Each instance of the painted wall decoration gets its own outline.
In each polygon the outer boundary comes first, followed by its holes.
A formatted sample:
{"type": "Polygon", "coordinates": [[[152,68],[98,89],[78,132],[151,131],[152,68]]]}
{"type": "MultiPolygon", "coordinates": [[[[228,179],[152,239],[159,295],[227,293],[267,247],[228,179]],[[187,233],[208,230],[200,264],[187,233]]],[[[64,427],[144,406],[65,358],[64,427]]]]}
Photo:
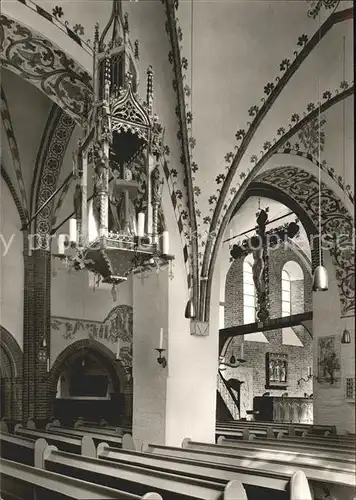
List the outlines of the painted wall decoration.
{"type": "Polygon", "coordinates": [[[62,108],[78,123],[82,123],[85,112],[85,103],[91,94],[91,76],[81,69],[78,64],[57,47],[37,33],[7,17],[3,15],[0,18],[0,47],[1,61],[4,67],[14,72],[34,85],[62,108]]]}
{"type": "MultiPolygon", "coordinates": [[[[342,315],[351,314],[355,312],[355,278],[354,245],[353,241],[354,235],[352,218],[339,198],[326,186],[322,183],[322,233],[329,246],[338,282],[340,296],[342,315]],[[339,244],[335,244],[337,238],[341,238],[339,244]]],[[[256,177],[256,181],[265,182],[281,190],[297,202],[314,221],[318,221],[318,180],[312,175],[296,167],[282,167],[265,172],[256,177]]]]}
{"type": "Polygon", "coordinates": [[[281,353],[266,353],[266,388],[286,388],[288,384],[288,355],[281,353]]]}
{"type": "Polygon", "coordinates": [[[335,388],[339,388],[341,381],[341,366],[340,361],[341,357],[341,346],[339,341],[336,336],[330,336],[318,338],[318,347],[317,351],[318,359],[318,373],[317,375],[319,383],[324,385],[327,384],[335,388]]]}
{"type": "Polygon", "coordinates": [[[71,318],[55,317],[51,317],[51,326],[52,330],[59,332],[66,341],[76,340],[77,332],[82,329],[88,332],[87,337],[94,340],[105,340],[112,343],[117,342],[118,338],[128,343],[132,342],[132,306],[120,305],[111,310],[103,322],[71,318]]]}
{"type": "Polygon", "coordinates": [[[53,343],[59,343],[54,339],[59,336],[61,337],[61,351],[71,343],[86,338],[98,341],[106,345],[119,357],[124,367],[128,367],[132,366],[132,337],[133,311],[131,306],[124,305],[120,305],[113,308],[102,322],[83,319],[59,317],[52,316],[51,321],[51,336],[53,343]],[[120,352],[117,352],[118,339],[120,339],[120,352]]]}

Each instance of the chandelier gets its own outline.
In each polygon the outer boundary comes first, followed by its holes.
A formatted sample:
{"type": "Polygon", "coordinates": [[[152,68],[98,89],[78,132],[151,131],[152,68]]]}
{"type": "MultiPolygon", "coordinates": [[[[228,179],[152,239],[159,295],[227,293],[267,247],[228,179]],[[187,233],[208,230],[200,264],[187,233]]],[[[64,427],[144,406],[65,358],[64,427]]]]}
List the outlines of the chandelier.
{"type": "Polygon", "coordinates": [[[75,270],[87,269],[100,277],[101,281],[115,285],[125,280],[133,271],[154,265],[158,267],[174,258],[169,255],[169,236],[166,230],[161,202],[163,182],[160,177],[159,164],[163,149],[163,129],[153,111],[153,72],[150,66],[147,71],[146,101],[142,102],[138,94],[138,41],[132,46],[128,34],[128,19],[122,15],[121,2],[114,0],[111,16],[99,39],[99,26],[95,26],[93,68],[93,99],[86,104],[88,117],[84,124],[84,136],[73,155],[73,175],[76,182],[74,197],[74,218],[69,219],[69,235],[60,235],[58,239],[58,257],[75,270]],[[88,190],[92,183],[93,196],[88,199],[88,190]]]}

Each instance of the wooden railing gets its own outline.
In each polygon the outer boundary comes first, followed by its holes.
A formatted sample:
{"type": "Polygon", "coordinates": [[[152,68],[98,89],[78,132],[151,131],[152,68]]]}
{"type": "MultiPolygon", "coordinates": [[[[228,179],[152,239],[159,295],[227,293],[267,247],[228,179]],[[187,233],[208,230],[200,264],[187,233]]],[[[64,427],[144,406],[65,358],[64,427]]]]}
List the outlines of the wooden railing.
{"type": "Polygon", "coordinates": [[[220,370],[218,370],[218,390],[225,404],[230,412],[233,419],[237,421],[240,417],[239,412],[239,404],[237,399],[231,388],[229,386],[227,382],[222,375],[220,370]]]}

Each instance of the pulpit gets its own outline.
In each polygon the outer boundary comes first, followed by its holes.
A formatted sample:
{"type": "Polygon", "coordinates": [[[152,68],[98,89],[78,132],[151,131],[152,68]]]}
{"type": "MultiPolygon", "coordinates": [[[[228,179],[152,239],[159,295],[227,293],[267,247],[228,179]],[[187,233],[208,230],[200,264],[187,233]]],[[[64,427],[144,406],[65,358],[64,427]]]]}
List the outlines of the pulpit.
{"type": "Polygon", "coordinates": [[[256,421],[269,421],[285,423],[292,423],[313,424],[313,400],[309,398],[295,397],[272,397],[267,396],[263,397],[254,397],[253,408],[256,421]]]}

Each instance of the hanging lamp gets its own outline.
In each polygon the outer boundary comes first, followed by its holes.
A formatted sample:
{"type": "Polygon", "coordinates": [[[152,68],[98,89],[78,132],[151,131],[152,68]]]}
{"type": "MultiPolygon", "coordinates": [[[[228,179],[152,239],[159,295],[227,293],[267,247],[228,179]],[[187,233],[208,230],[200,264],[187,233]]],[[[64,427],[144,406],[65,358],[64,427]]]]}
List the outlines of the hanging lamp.
{"type": "MultiPolygon", "coordinates": [[[[318,169],[318,215],[319,219],[318,224],[318,231],[319,239],[318,237],[319,249],[319,264],[316,268],[313,275],[313,286],[312,288],[314,292],[319,291],[328,291],[328,273],[326,268],[322,264],[322,250],[321,233],[322,229],[321,222],[321,113],[320,90],[320,76],[318,76],[318,99],[319,97],[318,108],[318,164],[319,162],[318,169]]],[[[321,34],[320,29],[320,15],[319,18],[319,39],[321,34]]]]}
{"type": "MultiPolygon", "coordinates": [[[[343,103],[343,109],[342,107],[343,113],[343,178],[346,185],[346,103],[344,98],[343,103]]],[[[350,332],[347,328],[345,322],[345,327],[341,339],[341,344],[351,344],[351,336],[350,332]]],[[[345,49],[345,44],[346,40],[344,35],[343,40],[343,82],[346,78],[345,49]]],[[[344,201],[346,203],[346,193],[344,201]]]]}
{"type": "Polygon", "coordinates": [[[196,315],[195,310],[194,303],[192,298],[190,298],[187,303],[186,305],[185,312],[185,318],[190,319],[194,319],[196,315]]]}
{"type": "Polygon", "coordinates": [[[348,329],[345,326],[345,328],[342,335],[341,342],[343,344],[350,344],[351,342],[351,335],[348,329]]]}

